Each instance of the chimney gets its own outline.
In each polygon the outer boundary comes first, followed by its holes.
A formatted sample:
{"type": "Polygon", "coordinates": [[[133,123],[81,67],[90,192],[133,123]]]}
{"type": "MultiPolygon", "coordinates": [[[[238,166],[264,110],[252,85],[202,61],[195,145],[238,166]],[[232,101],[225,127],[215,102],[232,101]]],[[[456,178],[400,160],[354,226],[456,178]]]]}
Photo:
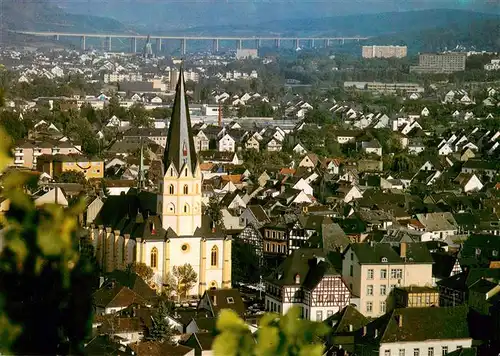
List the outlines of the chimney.
{"type": "Polygon", "coordinates": [[[396,316],[397,318],[399,328],[402,328],[403,324],[403,315],[400,314],[396,316]]]}
{"type": "Polygon", "coordinates": [[[367,327],[365,326],[363,326],[363,331],[362,336],[366,336],[367,332],[367,327]]]}
{"type": "Polygon", "coordinates": [[[401,258],[406,259],[406,254],[407,246],[406,242],[401,242],[400,247],[400,256],[401,258]]]}
{"type": "Polygon", "coordinates": [[[217,306],[215,305],[217,305],[216,295],[213,295],[212,297],[212,301],[213,305],[217,306]]]}
{"type": "Polygon", "coordinates": [[[378,336],[378,329],[375,329],[374,334],[374,338],[377,338],[378,336]]]}
{"type": "Polygon", "coordinates": [[[353,325],[351,324],[348,325],[349,329],[349,332],[352,332],[353,330],[353,325]]]}

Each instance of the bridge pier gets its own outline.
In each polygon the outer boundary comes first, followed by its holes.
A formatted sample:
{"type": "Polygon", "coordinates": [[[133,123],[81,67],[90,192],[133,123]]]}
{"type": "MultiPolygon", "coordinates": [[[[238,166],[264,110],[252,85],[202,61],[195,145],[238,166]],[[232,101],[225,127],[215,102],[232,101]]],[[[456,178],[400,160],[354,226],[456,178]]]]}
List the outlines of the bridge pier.
{"type": "Polygon", "coordinates": [[[157,38],[156,41],[156,50],[158,54],[162,52],[162,40],[161,38],[157,38]]]}
{"type": "Polygon", "coordinates": [[[111,37],[105,37],[104,40],[104,50],[110,52],[112,51],[112,42],[111,37]]]}
{"type": "Polygon", "coordinates": [[[59,41],[60,39],[60,38],[59,34],[54,35],[54,38],[52,38],[56,41],[59,41]]]}
{"type": "Polygon", "coordinates": [[[182,56],[183,54],[183,57],[186,53],[186,45],[187,43],[186,38],[182,38],[181,41],[180,46],[180,50],[182,56]]]}
{"type": "Polygon", "coordinates": [[[260,39],[256,39],[255,42],[256,49],[259,49],[261,46],[261,41],[260,39]]]}
{"type": "Polygon", "coordinates": [[[329,39],[325,39],[324,42],[324,47],[326,48],[330,47],[330,41],[329,39]]]}
{"type": "Polygon", "coordinates": [[[275,40],[275,46],[276,48],[280,48],[280,39],[278,38],[276,39],[275,40]]]}
{"type": "Polygon", "coordinates": [[[85,51],[86,49],[86,36],[81,36],[80,40],[80,44],[81,50],[85,51]]]}
{"type": "Polygon", "coordinates": [[[301,48],[300,47],[300,41],[298,38],[294,40],[294,45],[295,49],[301,48]]]}
{"type": "Polygon", "coordinates": [[[219,51],[219,41],[218,39],[214,39],[212,45],[212,53],[218,53],[219,51]]]}
{"type": "Polygon", "coordinates": [[[315,48],[315,41],[316,40],[312,39],[310,41],[310,46],[311,48],[315,48]]]}
{"type": "Polygon", "coordinates": [[[236,40],[236,49],[239,50],[237,49],[242,49],[242,41],[243,40],[240,39],[236,40]]]}
{"type": "Polygon", "coordinates": [[[136,53],[137,51],[137,38],[133,37],[131,38],[130,39],[130,50],[132,53],[136,53]]]}

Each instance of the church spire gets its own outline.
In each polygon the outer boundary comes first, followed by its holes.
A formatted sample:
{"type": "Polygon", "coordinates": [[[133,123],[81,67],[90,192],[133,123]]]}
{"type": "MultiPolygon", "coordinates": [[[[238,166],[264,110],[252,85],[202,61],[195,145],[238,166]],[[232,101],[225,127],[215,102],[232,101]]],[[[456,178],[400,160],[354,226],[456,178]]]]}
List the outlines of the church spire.
{"type": "Polygon", "coordinates": [[[197,159],[191,127],[191,123],[188,105],[185,93],[185,87],[183,71],[183,65],[181,64],[174,102],[173,109],[168,132],[167,145],[164,153],[163,164],[166,171],[172,163],[179,173],[184,165],[188,163],[192,174],[196,171],[197,159]]]}

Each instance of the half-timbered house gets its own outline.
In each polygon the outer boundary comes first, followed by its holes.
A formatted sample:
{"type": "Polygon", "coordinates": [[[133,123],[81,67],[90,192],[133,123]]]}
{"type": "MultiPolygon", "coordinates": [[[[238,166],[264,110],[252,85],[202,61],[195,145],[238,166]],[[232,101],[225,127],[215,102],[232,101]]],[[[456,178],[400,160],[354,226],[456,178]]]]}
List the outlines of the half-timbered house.
{"type": "Polygon", "coordinates": [[[303,318],[311,320],[322,321],[340,310],[349,304],[351,295],[350,291],[342,278],[341,273],[336,270],[326,256],[326,252],[321,249],[300,249],[292,252],[276,270],[265,281],[266,296],[265,301],[266,310],[285,314],[290,307],[297,306],[301,308],[303,318]]]}

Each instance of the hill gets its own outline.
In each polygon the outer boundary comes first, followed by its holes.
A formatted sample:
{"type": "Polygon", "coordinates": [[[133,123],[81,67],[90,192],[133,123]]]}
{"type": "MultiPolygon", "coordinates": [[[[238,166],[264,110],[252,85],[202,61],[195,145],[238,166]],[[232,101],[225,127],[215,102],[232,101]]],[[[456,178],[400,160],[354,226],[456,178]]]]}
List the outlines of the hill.
{"type": "Polygon", "coordinates": [[[410,53],[442,51],[455,49],[466,50],[482,50],[499,52],[500,48],[500,19],[486,19],[488,20],[468,22],[461,24],[451,24],[445,27],[427,29],[420,31],[409,31],[401,33],[379,36],[369,40],[369,44],[398,44],[407,45],[410,53]]]}
{"type": "Polygon", "coordinates": [[[103,31],[110,32],[124,32],[128,29],[122,24],[115,20],[103,17],[73,14],[69,14],[58,7],[49,2],[9,0],[2,0],[2,11],[0,25],[0,30],[26,30],[55,31],[78,32],[78,31],[93,32],[103,31]]]}
{"type": "MultiPolygon", "coordinates": [[[[114,18],[124,23],[128,23],[148,31],[165,31],[190,29],[196,27],[219,26],[235,26],[238,30],[266,23],[266,30],[276,29],[281,32],[285,28],[293,27],[295,22],[301,30],[307,29],[309,21],[313,27],[323,22],[329,27],[336,21],[331,19],[343,16],[352,15],[396,12],[400,13],[420,10],[446,8],[495,13],[500,15],[500,9],[497,1],[481,0],[477,1],[435,0],[404,1],[400,0],[352,1],[297,0],[203,0],[189,1],[167,0],[158,1],[152,0],[87,0],[83,1],[65,0],[53,0],[70,13],[89,14],[94,13],[97,7],[100,15],[114,18]],[[275,27],[272,22],[277,22],[275,27]]],[[[348,24],[352,29],[364,24],[355,22],[348,24]]],[[[389,18],[387,23],[379,22],[383,27],[395,19],[389,18]]]]}
{"type": "Polygon", "coordinates": [[[424,30],[457,26],[467,27],[470,23],[492,20],[500,20],[500,15],[459,10],[438,9],[432,10],[353,15],[318,18],[294,19],[259,23],[258,25],[203,26],[191,28],[184,31],[192,33],[215,34],[232,32],[253,34],[258,33],[270,33],[288,36],[300,35],[305,36],[311,35],[318,36],[376,36],[406,32],[416,32],[424,30]]]}

